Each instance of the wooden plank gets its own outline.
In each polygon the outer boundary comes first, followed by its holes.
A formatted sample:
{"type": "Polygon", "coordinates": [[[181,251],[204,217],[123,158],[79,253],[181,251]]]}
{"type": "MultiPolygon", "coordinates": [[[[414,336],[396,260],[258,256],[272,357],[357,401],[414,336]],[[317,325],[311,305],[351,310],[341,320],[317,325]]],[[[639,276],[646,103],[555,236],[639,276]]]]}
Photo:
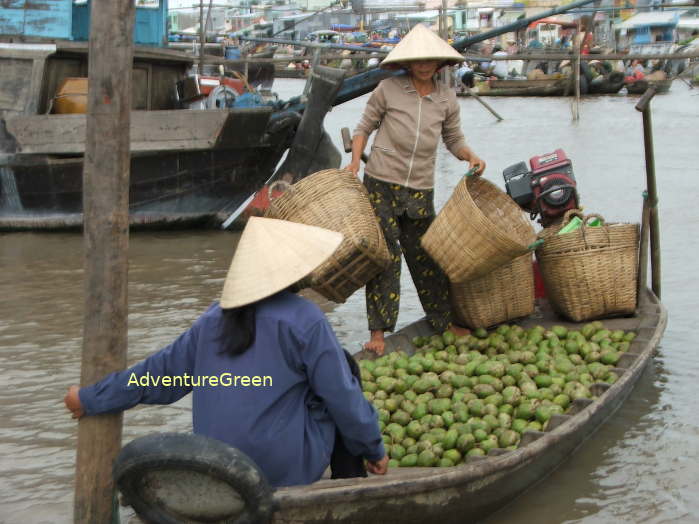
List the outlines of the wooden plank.
{"type": "MultiPolygon", "coordinates": [[[[236,120],[246,120],[246,128],[251,125],[266,125],[272,111],[271,107],[233,110],[176,110],[132,112],[131,128],[131,151],[135,153],[139,152],[173,150],[199,150],[238,144],[236,135],[240,135],[242,144],[245,131],[236,125],[236,120]],[[233,128],[230,132],[227,127],[233,128]]],[[[17,141],[20,154],[83,154],[85,150],[86,114],[74,114],[72,115],[32,115],[7,118],[7,130],[17,141]]]]}

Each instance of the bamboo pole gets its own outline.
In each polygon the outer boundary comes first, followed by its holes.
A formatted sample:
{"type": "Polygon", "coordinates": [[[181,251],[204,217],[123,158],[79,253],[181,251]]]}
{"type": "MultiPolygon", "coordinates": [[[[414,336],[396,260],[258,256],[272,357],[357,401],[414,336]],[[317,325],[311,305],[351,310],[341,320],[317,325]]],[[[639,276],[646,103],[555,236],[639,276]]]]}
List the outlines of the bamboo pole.
{"type": "Polygon", "coordinates": [[[581,33],[581,28],[579,20],[577,30],[575,37],[574,53],[575,57],[573,61],[573,72],[574,94],[574,99],[572,102],[572,117],[573,121],[578,121],[580,117],[579,111],[580,93],[580,61],[582,44],[585,37],[585,33],[581,33]],[[581,34],[583,38],[579,38],[581,34]]]}
{"type": "Polygon", "coordinates": [[[655,171],[651,113],[650,102],[656,92],[654,87],[650,87],[644,94],[634,108],[642,113],[643,120],[644,143],[649,215],[650,247],[652,289],[657,297],[661,299],[661,266],[659,222],[657,189],[655,171]]]}
{"type": "MultiPolygon", "coordinates": [[[[133,0],[93,0],[90,23],[88,108],[83,183],[85,263],[85,306],[81,374],[81,386],[91,384],[111,372],[124,369],[126,362],[127,336],[127,263],[128,237],[128,198],[130,163],[129,148],[134,10],[133,0]]],[[[83,417],[79,423],[75,482],[74,523],[107,523],[112,521],[116,508],[111,472],[114,460],[121,447],[122,416],[118,414],[83,417]]]]}

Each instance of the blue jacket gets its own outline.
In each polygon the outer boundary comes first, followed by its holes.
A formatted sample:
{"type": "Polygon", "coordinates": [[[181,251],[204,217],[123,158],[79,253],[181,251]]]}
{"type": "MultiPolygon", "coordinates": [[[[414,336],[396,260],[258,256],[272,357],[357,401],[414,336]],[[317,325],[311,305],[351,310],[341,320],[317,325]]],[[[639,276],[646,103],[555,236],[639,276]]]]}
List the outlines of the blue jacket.
{"type": "Polygon", "coordinates": [[[329,464],[337,428],[350,453],[376,462],[385,454],[375,410],[365,399],[357,380],[351,373],[342,349],[325,316],[315,304],[290,292],[281,292],[256,304],[256,341],[244,354],[233,357],[220,352],[219,334],[222,328],[223,316],[220,306],[216,302],[184,333],[173,343],[127,370],[111,374],[96,384],[81,389],[79,395],[87,415],[122,411],[138,404],[170,404],[193,391],[193,432],[215,438],[243,451],[261,468],[273,486],[286,486],[311,483],[319,479],[329,464]]]}

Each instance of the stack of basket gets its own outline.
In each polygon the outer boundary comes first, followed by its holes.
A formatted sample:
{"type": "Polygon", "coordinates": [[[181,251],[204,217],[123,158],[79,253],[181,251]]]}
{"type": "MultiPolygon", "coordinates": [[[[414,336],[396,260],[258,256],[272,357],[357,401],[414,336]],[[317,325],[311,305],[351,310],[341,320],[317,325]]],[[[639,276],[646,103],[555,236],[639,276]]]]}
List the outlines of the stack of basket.
{"type": "Polygon", "coordinates": [[[471,328],[488,327],[517,318],[530,315],[534,310],[534,280],[529,246],[534,242],[536,236],[531,224],[522,211],[510,197],[490,182],[481,178],[468,176],[463,178],[422,239],[423,247],[445,272],[451,283],[452,307],[457,321],[471,328]]]}
{"type": "Polygon", "coordinates": [[[321,227],[343,233],[344,239],[333,255],[310,275],[307,284],[326,298],[341,303],[389,265],[390,257],[386,243],[377,221],[364,186],[350,171],[330,169],[315,173],[294,184],[280,197],[272,201],[265,216],[321,227]]]}
{"type": "Polygon", "coordinates": [[[631,314],[635,311],[637,299],[639,228],[637,224],[606,224],[600,215],[583,216],[580,211],[567,213],[561,228],[547,230],[542,235],[543,243],[536,251],[549,300],[554,310],[574,321],[582,321],[609,316],[631,314]],[[575,216],[581,218],[582,224],[580,228],[564,234],[557,234],[575,216]],[[597,217],[602,225],[590,226],[588,222],[597,217]]]}

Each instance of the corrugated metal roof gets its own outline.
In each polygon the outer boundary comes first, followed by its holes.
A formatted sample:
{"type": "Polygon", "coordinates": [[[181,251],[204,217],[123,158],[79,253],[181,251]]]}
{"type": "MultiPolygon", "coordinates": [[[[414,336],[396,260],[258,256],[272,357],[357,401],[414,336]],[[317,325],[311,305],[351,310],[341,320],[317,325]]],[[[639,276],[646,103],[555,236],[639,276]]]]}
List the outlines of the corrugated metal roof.
{"type": "Polygon", "coordinates": [[[665,11],[661,12],[644,12],[636,14],[625,21],[615,26],[616,29],[631,29],[648,26],[674,26],[678,23],[680,12],[678,11],[665,11]]]}

